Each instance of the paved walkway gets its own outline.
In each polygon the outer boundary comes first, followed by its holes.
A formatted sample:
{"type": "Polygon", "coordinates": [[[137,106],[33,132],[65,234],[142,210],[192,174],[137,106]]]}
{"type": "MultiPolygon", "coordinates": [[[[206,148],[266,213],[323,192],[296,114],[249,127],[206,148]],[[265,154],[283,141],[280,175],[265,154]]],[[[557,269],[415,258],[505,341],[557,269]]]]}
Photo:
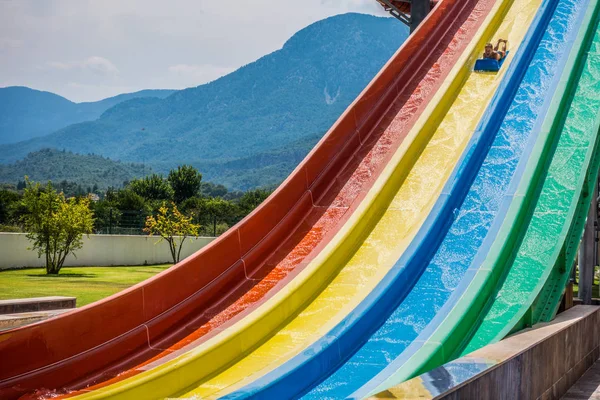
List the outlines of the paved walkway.
{"type": "Polygon", "coordinates": [[[562,400],[600,400],[600,361],[597,361],[569,390],[562,398],[562,400]]]}

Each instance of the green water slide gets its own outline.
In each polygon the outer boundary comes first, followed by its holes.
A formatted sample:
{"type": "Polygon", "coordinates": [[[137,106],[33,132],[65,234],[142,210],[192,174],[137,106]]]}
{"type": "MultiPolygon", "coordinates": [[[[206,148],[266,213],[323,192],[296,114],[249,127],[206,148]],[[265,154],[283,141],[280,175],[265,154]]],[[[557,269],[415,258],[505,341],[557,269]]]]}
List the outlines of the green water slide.
{"type": "Polygon", "coordinates": [[[540,153],[539,162],[528,165],[528,178],[522,181],[518,191],[523,194],[521,200],[513,202],[498,239],[490,250],[490,263],[506,265],[505,271],[478,322],[462,347],[465,354],[490,343],[500,340],[511,332],[537,322],[551,320],[556,312],[573,264],[596,182],[600,165],[599,137],[600,123],[600,32],[598,28],[599,8],[598,1],[591,1],[583,27],[577,39],[540,135],[548,137],[535,151],[540,153]]]}

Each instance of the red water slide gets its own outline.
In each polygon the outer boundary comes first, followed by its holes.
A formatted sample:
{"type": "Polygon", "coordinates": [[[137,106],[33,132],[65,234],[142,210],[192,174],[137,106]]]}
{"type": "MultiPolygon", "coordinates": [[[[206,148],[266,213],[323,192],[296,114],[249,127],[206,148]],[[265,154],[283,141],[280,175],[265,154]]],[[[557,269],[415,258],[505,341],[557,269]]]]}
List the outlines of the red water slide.
{"type": "Polygon", "coordinates": [[[328,242],[362,199],[452,67],[484,17],[472,19],[477,12],[483,17],[489,10],[491,1],[463,0],[443,0],[433,11],[282,185],[254,212],[205,248],[163,273],[111,297],[44,322],[0,333],[0,398],[11,399],[40,388],[71,390],[112,378],[118,373],[177,352],[217,333],[245,315],[293,278],[328,242]]]}

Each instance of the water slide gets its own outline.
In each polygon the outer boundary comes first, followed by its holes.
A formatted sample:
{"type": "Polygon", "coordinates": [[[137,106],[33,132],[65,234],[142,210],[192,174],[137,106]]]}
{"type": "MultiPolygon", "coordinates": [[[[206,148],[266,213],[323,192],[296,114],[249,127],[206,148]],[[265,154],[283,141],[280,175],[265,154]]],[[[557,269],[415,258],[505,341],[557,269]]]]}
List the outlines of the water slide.
{"type": "MultiPolygon", "coordinates": [[[[430,321],[456,289],[456,284],[467,271],[469,252],[474,252],[479,237],[485,236],[497,204],[502,198],[520,159],[527,160],[529,154],[520,155],[528,138],[510,125],[522,120],[522,107],[506,115],[513,98],[516,104],[523,104],[523,95],[515,97],[518,88],[532,96],[530,81],[520,85],[524,74],[530,64],[536,65],[540,62],[531,58],[554,10],[552,2],[545,2],[538,12],[539,2],[499,2],[495,25],[486,37],[507,37],[511,45],[511,53],[517,55],[515,59],[506,61],[507,75],[473,73],[467,80],[466,88],[492,87],[502,81],[493,101],[481,120],[460,167],[450,179],[419,238],[413,242],[386,279],[354,313],[326,337],[290,362],[228,397],[232,398],[300,395],[310,387],[312,378],[315,383],[323,379],[322,371],[311,376],[316,364],[327,365],[336,372],[309,393],[306,398],[344,398],[368,383],[384,370],[392,361],[398,358],[430,321]],[[406,294],[406,280],[412,277],[419,279],[410,292],[406,294]],[[499,132],[499,128],[503,120],[509,120],[509,127],[499,132]],[[341,347],[345,354],[354,354],[350,360],[338,355],[341,347]]],[[[531,98],[531,103],[537,104],[538,98],[531,98]]],[[[478,94],[473,88],[470,94],[478,94]]]]}
{"type": "MultiPolygon", "coordinates": [[[[483,262],[494,257],[493,241],[507,249],[519,236],[514,217],[524,217],[512,208],[533,201],[535,191],[525,192],[521,186],[536,182],[543,170],[546,156],[554,141],[548,139],[545,117],[558,118],[557,106],[565,96],[560,86],[562,70],[571,71],[567,60],[583,60],[581,53],[569,53],[579,35],[594,31],[596,24],[589,22],[596,5],[583,1],[549,1],[543,3],[514,62],[487,115],[482,118],[480,132],[447,190],[448,196],[460,196],[460,186],[471,183],[468,193],[460,199],[441,199],[442,205],[429,216],[437,220],[430,231],[414,242],[414,252],[407,251],[399,267],[415,271],[421,264],[426,266],[416,286],[379,329],[365,343],[364,326],[381,324],[374,316],[399,294],[399,284],[394,291],[374,293],[372,303],[365,305],[323,339],[295,359],[226,398],[266,398],[270,396],[295,397],[305,392],[312,378],[322,379],[323,371],[311,376],[310,371],[331,362],[338,371],[307,394],[304,398],[362,398],[446,361],[460,353],[460,342],[464,342],[491,298],[488,289],[498,278],[499,270],[490,268],[483,262]],[[445,222],[443,205],[454,211],[444,237],[439,233],[445,222]],[[339,348],[354,356],[340,366],[339,348]],[[349,347],[353,335],[364,344],[358,351],[349,347]],[[508,240],[500,226],[510,227],[516,234],[508,240]],[[470,171],[477,171],[477,177],[467,178],[470,171]],[[480,166],[475,165],[477,157],[484,158],[480,166]],[[476,147],[486,148],[482,155],[476,147]]],[[[512,275],[516,283],[499,296],[522,308],[521,319],[537,297],[534,310],[546,309],[546,319],[553,316],[562,295],[572,262],[572,257],[551,271],[560,271],[561,277],[553,280],[553,294],[543,303],[534,288],[525,290],[515,285],[540,284],[540,279],[533,280],[532,271],[550,271],[529,265],[512,275]]],[[[575,198],[579,205],[579,230],[571,235],[576,248],[590,200],[575,198]]],[[[552,221],[556,214],[547,212],[558,200],[554,190],[554,197],[546,203],[542,215],[552,221]]],[[[495,332],[498,341],[515,327],[515,323],[501,321],[503,331],[495,332]]],[[[588,165],[576,165],[572,172],[563,176],[572,180],[574,171],[585,175],[588,165]]],[[[594,150],[593,142],[585,142],[579,150],[584,153],[594,150]]],[[[564,242],[558,238],[550,248],[559,253],[564,242]]],[[[529,258],[540,250],[532,242],[528,243],[529,258]]],[[[599,111],[592,109],[589,132],[594,133],[594,117],[599,111]]],[[[472,346],[467,352],[493,341],[487,338],[472,346]]],[[[504,306],[504,319],[511,314],[501,299],[504,306]]],[[[595,181],[592,175],[586,182],[592,186],[595,181]]],[[[545,228],[536,230],[538,240],[545,228]]],[[[597,174],[597,164],[588,169],[597,174]]],[[[509,276],[517,267],[511,265],[509,276]]]]}
{"type": "Polygon", "coordinates": [[[81,390],[67,395],[79,398],[161,398],[165,397],[232,398],[361,398],[384,389],[454,357],[500,339],[514,329],[553,317],[569,274],[598,170],[598,131],[600,126],[598,0],[443,0],[303,162],[265,204],[209,247],[155,278],[98,303],[45,322],[0,334],[0,354],[12,363],[0,363],[0,398],[15,398],[39,388],[81,390]],[[475,73],[471,69],[485,42],[502,36],[509,39],[511,52],[499,74],[475,73]]]}
{"type": "MultiPolygon", "coordinates": [[[[487,190],[478,189],[495,195],[486,199],[496,204],[492,207],[486,206],[486,228],[477,227],[478,234],[467,241],[471,250],[461,254],[469,256],[460,262],[468,266],[467,273],[462,277],[454,294],[443,306],[438,314],[412,345],[396,360],[359,392],[357,397],[371,391],[377,391],[407,379],[459,355],[467,339],[482,316],[482,310],[495,300],[495,287],[510,266],[504,257],[508,257],[520,235],[527,208],[535,198],[535,186],[544,172],[544,168],[554,137],[549,136],[547,124],[557,113],[558,99],[563,95],[562,72],[570,69],[568,62],[571,50],[582,25],[587,29],[594,27],[585,19],[589,11],[587,1],[558,0],[545,3],[548,22],[536,50],[531,53],[531,60],[489,154],[493,156],[488,163],[484,162],[479,174],[493,174],[503,178],[488,182],[487,190]],[[505,170],[512,165],[514,171],[510,174],[505,170]],[[508,142],[512,151],[506,152],[508,142]],[[499,245],[505,254],[500,254],[499,245]]],[[[492,342],[481,342],[479,347],[492,342]]],[[[557,296],[555,307],[561,300],[557,296]]],[[[482,210],[480,206],[471,210],[482,210]]],[[[516,292],[522,296],[525,292],[516,292]]]]}
{"type": "MultiPolygon", "coordinates": [[[[497,238],[490,246],[488,258],[483,261],[489,271],[482,278],[482,285],[470,287],[465,291],[463,304],[450,312],[444,322],[447,329],[433,335],[431,342],[448,343],[446,359],[466,354],[484,345],[498,341],[511,332],[536,323],[551,320],[556,312],[574,261],[598,175],[600,164],[600,99],[597,94],[600,84],[600,2],[593,0],[588,2],[560,1],[557,9],[567,17],[570,12],[581,13],[579,17],[574,14],[568,25],[576,24],[581,27],[573,38],[566,38],[565,44],[570,51],[541,128],[538,138],[522,179],[517,188],[517,196],[510,206],[497,238]],[[448,340],[453,334],[458,340],[448,340]]],[[[411,376],[406,367],[402,374],[391,377],[372,392],[383,391],[377,397],[393,398],[396,394],[401,395],[394,386],[411,376]]],[[[556,46],[548,46],[550,52],[558,50],[556,46]]]]}
{"type": "Polygon", "coordinates": [[[552,118],[546,120],[548,133],[556,142],[543,179],[537,183],[539,193],[535,203],[530,205],[532,215],[519,228],[522,233],[511,267],[495,294],[496,299],[486,311],[462,352],[468,352],[484,343],[496,341],[511,331],[533,323],[550,320],[555,313],[560,299],[559,293],[563,291],[573,264],[589,207],[590,199],[597,181],[599,162],[600,99],[597,91],[600,87],[600,33],[598,29],[600,6],[598,0],[590,2],[583,29],[580,33],[562,80],[561,92],[557,92],[552,118]],[[533,248],[534,240],[537,247],[533,248]]]}
{"type": "Polygon", "coordinates": [[[75,390],[110,380],[118,381],[137,374],[215,337],[265,302],[303,271],[331,240],[357,208],[440,87],[467,45],[469,34],[479,26],[490,2],[446,0],[435,8],[427,19],[354,102],[301,164],[267,201],[245,219],[207,247],[164,273],[114,296],[50,320],[0,334],[0,354],[11,363],[0,363],[0,398],[16,398],[23,394],[42,389],[41,394],[75,390]]]}
{"type": "MultiPolygon", "coordinates": [[[[462,2],[452,28],[446,25],[441,39],[436,42],[437,50],[425,49],[437,57],[426,76],[439,77],[441,68],[450,70],[441,88],[423,112],[418,114],[417,129],[411,129],[374,185],[358,208],[332,242],[290,282],[242,321],[189,351],[160,365],[125,380],[79,395],[79,398],[143,398],[179,395],[189,386],[199,386],[193,391],[204,397],[212,397],[223,388],[247,379],[248,371],[256,371],[267,361],[274,366],[298,352],[347,314],[372,288],[392,265],[397,253],[408,244],[426,215],[459,157],[469,137],[469,130],[457,137],[451,129],[442,130],[431,140],[440,116],[446,113],[451,102],[462,86],[465,68],[450,68],[460,55],[458,64],[465,65],[472,57],[474,46],[467,40],[477,31],[491,7],[492,1],[462,2]],[[431,159],[438,159],[436,174],[437,181],[420,182],[419,177],[431,176],[431,159]],[[416,189],[424,195],[409,208],[403,200],[416,189]],[[417,165],[413,179],[405,180],[406,174],[412,165],[417,165]],[[394,201],[403,208],[384,206],[394,201]],[[407,229],[398,231],[398,225],[404,223],[407,229]],[[380,252],[378,259],[373,259],[373,251],[380,252]],[[352,262],[345,262],[353,254],[352,262]]],[[[400,107],[404,101],[400,95],[394,100],[383,119],[385,131],[398,132],[407,111],[400,107]]],[[[452,2],[445,2],[439,6],[453,7],[452,2]]],[[[446,9],[442,15],[452,15],[446,9]]],[[[417,90],[416,95],[421,96],[423,91],[417,90]]],[[[486,92],[492,93],[494,88],[488,88],[486,92]]],[[[434,9],[432,17],[437,15],[434,9]]]]}
{"type": "MultiPolygon", "coordinates": [[[[504,25],[525,22],[522,29],[513,29],[514,35],[508,36],[516,50],[539,3],[511,5],[511,1],[495,5],[471,42],[468,49],[448,79],[448,90],[440,93],[438,101],[432,102],[431,113],[424,112],[414,130],[416,137],[424,136],[430,140],[423,143],[419,157],[412,166],[404,164],[401,151],[398,161],[393,163],[397,171],[406,173],[406,178],[396,184],[383,173],[379,180],[387,180],[374,193],[388,192],[391,201],[355,254],[338,273],[330,285],[292,320],[269,337],[265,335],[266,341],[244,358],[237,359],[225,370],[213,376],[204,371],[195,373],[198,385],[177,395],[184,397],[212,398],[221,396],[272,369],[319,337],[348,309],[353,309],[363,293],[371,293],[373,286],[390,268],[419,228],[418,217],[439,195],[448,175],[454,168],[454,163],[460,156],[489,100],[504,75],[471,73],[472,64],[486,41],[504,25]],[[369,266],[377,280],[365,274],[369,266]],[[375,244],[377,248],[377,259],[373,260],[375,244]],[[436,160],[435,171],[431,169],[432,160],[436,160]],[[403,205],[399,210],[394,204],[403,205]],[[332,304],[342,307],[338,310],[332,304]]],[[[151,387],[159,391],[168,379],[154,370],[155,374],[145,374],[145,383],[133,380],[80,398],[97,398],[103,396],[136,396],[143,393],[140,387],[151,387]]],[[[285,304],[284,292],[280,292],[270,308],[266,306],[254,313],[255,320],[262,321],[261,316],[275,314],[279,308],[289,308],[294,304],[285,304]]],[[[197,359],[204,359],[201,349],[196,349],[169,368],[173,369],[184,362],[201,366],[197,359]]],[[[236,333],[251,337],[252,326],[239,326],[236,333]]],[[[383,208],[366,197],[367,210],[377,210],[383,208]]],[[[281,385],[289,388],[285,393],[277,393],[280,397],[287,398],[299,394],[290,392],[289,382],[281,385]]],[[[359,208],[355,223],[362,222],[370,218],[359,208]]],[[[300,381],[308,386],[312,383],[308,375],[300,374],[300,381]]],[[[311,285],[306,278],[298,287],[311,285]]],[[[264,397],[277,397],[273,392],[264,397]]],[[[352,226],[354,221],[350,220],[348,225],[352,226]]],[[[221,349],[221,354],[229,353],[221,349]]],[[[341,255],[336,261],[343,260],[341,255]]]]}

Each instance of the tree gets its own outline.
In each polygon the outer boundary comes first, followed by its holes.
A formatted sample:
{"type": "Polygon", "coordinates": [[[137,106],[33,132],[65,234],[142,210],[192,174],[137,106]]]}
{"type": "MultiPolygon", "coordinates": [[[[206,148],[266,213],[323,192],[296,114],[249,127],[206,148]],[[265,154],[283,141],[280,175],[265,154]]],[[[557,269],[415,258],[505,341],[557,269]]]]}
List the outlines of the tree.
{"type": "Polygon", "coordinates": [[[250,190],[246,192],[239,198],[238,202],[238,206],[242,214],[242,217],[247,215],[251,212],[267,198],[271,193],[271,191],[263,189],[258,189],[254,190],[250,190]]]}
{"type": "Polygon", "coordinates": [[[208,214],[212,217],[213,227],[213,236],[217,236],[217,222],[224,221],[227,217],[235,215],[235,206],[230,202],[220,198],[213,198],[206,201],[205,205],[205,209],[208,214]]]}
{"type": "Polygon", "coordinates": [[[224,198],[228,195],[228,191],[226,187],[221,184],[216,184],[209,182],[202,182],[200,190],[201,196],[206,197],[219,197],[224,198]]]}
{"type": "Polygon", "coordinates": [[[17,192],[12,190],[0,189],[0,224],[6,224],[11,223],[16,221],[11,221],[11,212],[13,208],[17,203],[21,201],[21,195],[17,192]]]}
{"type": "Polygon", "coordinates": [[[179,204],[184,201],[197,195],[201,186],[202,174],[195,168],[188,165],[180,166],[175,170],[171,170],[168,176],[168,180],[174,192],[174,199],[177,204],[179,204]]]}
{"type": "Polygon", "coordinates": [[[134,192],[145,199],[150,200],[169,200],[173,199],[173,190],[169,183],[162,175],[154,174],[140,179],[136,179],[130,182],[129,186],[133,192],[134,192]]]}
{"type": "Polygon", "coordinates": [[[138,211],[140,212],[147,208],[146,202],[144,198],[132,190],[128,189],[123,189],[118,191],[111,194],[113,196],[109,199],[120,211],[138,211]]]}
{"type": "Polygon", "coordinates": [[[192,223],[192,217],[187,217],[180,212],[175,204],[171,202],[171,207],[167,207],[166,203],[162,203],[164,204],[159,208],[157,216],[148,216],[146,220],[146,226],[143,230],[150,235],[158,235],[169,244],[169,247],[174,263],[180,262],[180,256],[183,244],[188,236],[197,236],[200,226],[192,223]]]}
{"type": "Polygon", "coordinates": [[[26,178],[27,185],[22,202],[28,212],[23,217],[23,221],[28,232],[27,237],[33,244],[33,249],[38,251],[38,258],[45,254],[47,274],[58,274],[68,254],[75,255],[75,251],[82,247],[82,235],[92,233],[93,223],[92,213],[89,207],[90,198],[71,198],[66,200],[63,193],[57,193],[49,182],[43,189],[39,183],[33,184],[26,178]]]}

